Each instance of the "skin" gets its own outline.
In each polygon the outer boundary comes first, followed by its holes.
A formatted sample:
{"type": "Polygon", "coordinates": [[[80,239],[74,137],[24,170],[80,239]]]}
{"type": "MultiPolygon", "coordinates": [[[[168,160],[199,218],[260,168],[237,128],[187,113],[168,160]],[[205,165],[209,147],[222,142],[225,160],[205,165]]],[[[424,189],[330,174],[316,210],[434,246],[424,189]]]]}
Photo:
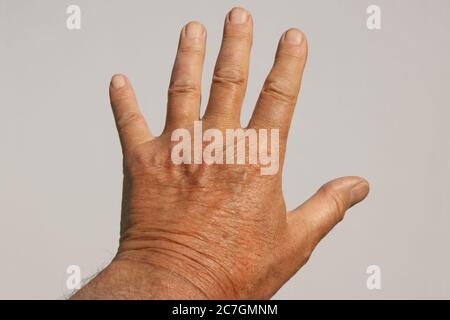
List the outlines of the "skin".
{"type": "MultiPolygon", "coordinates": [[[[282,191],[282,170],[288,132],[299,92],[302,75],[307,56],[307,41],[304,34],[296,29],[290,29],[281,36],[273,67],[266,80],[247,128],[278,128],[280,132],[280,169],[276,175],[261,175],[258,165],[205,164],[177,165],[171,161],[171,132],[178,127],[192,130],[194,121],[199,119],[201,76],[205,50],[206,30],[199,22],[190,22],[182,29],[168,93],[168,109],[165,129],[158,138],[152,135],[141,113],[129,80],[123,75],[114,75],[110,87],[111,103],[122,147],[124,163],[123,198],[120,245],[116,256],[110,265],[71,298],[78,299],[268,299],[306,263],[317,244],[344,216],[347,209],[364,199],[369,191],[369,184],[361,177],[342,177],[326,183],[308,200],[292,211],[287,212],[282,191]]],[[[204,128],[240,128],[240,112],[247,84],[253,23],[250,14],[242,8],[234,8],[226,16],[222,43],[215,69],[206,111],[202,118],[204,128]]]]}

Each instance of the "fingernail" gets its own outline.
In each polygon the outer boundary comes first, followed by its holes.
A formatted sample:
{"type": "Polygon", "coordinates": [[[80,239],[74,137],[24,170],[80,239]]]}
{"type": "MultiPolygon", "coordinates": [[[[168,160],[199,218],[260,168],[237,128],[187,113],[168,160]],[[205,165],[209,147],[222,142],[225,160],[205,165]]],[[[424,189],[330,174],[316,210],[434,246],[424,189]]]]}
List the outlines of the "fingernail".
{"type": "Polygon", "coordinates": [[[112,77],[111,84],[113,88],[118,89],[124,86],[126,83],[125,77],[123,75],[117,74],[112,77]]]}
{"type": "Polygon", "coordinates": [[[285,41],[289,43],[295,45],[300,45],[303,39],[303,35],[302,32],[296,29],[290,29],[285,33],[284,40],[285,41]]]}
{"type": "Polygon", "coordinates": [[[352,206],[363,200],[367,195],[369,191],[369,186],[368,184],[365,180],[361,180],[354,185],[351,190],[350,196],[350,200],[351,206],[352,206]]]}
{"type": "Polygon", "coordinates": [[[185,31],[187,38],[198,38],[202,37],[204,30],[203,26],[200,23],[196,22],[191,22],[187,24],[185,28],[185,31]]]}
{"type": "Polygon", "coordinates": [[[230,22],[234,24],[239,24],[247,22],[249,15],[247,11],[241,8],[234,8],[229,12],[228,17],[230,22]]]}

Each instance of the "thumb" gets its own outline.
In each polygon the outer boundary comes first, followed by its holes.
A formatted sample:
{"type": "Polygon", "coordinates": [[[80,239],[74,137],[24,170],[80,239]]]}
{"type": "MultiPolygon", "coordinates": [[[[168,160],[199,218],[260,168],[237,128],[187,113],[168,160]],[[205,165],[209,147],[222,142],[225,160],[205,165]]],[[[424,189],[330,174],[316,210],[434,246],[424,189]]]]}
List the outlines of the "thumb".
{"type": "Polygon", "coordinates": [[[369,191],[369,184],[365,179],[358,177],[343,177],[331,181],[322,186],[314,195],[300,206],[288,214],[288,226],[291,239],[292,249],[303,253],[297,256],[307,259],[316,245],[336,224],[342,220],[345,214],[346,210],[364,199],[367,195],[369,191]]]}

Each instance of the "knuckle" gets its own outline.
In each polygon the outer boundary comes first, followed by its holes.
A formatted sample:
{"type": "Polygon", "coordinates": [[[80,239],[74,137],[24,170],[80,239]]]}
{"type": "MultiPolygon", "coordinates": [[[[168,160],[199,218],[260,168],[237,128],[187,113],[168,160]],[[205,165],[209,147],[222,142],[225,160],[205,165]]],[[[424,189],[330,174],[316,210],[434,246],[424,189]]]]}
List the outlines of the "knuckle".
{"type": "Polygon", "coordinates": [[[229,30],[223,34],[223,42],[227,43],[231,46],[235,46],[236,49],[238,49],[246,51],[251,47],[253,42],[252,35],[252,34],[248,32],[236,31],[229,31],[229,30]]]}
{"type": "Polygon", "coordinates": [[[217,67],[214,72],[213,83],[220,85],[242,87],[246,86],[246,77],[243,72],[239,67],[235,66],[228,66],[226,67],[217,67]]]}
{"type": "Polygon", "coordinates": [[[241,25],[227,24],[225,28],[225,32],[223,36],[223,41],[227,41],[252,42],[252,34],[250,29],[245,25],[241,25]]]}
{"type": "Polygon", "coordinates": [[[322,187],[320,191],[325,199],[326,199],[327,203],[329,203],[333,212],[335,212],[335,217],[336,221],[340,222],[343,219],[346,208],[346,202],[342,197],[339,192],[336,191],[331,185],[327,184],[326,185],[322,187]]]}
{"type": "Polygon", "coordinates": [[[177,96],[184,95],[182,96],[188,95],[196,97],[200,97],[201,91],[199,85],[196,84],[190,81],[185,81],[181,82],[175,82],[171,83],[171,84],[168,91],[169,96],[177,96]]]}
{"type": "MultiPolygon", "coordinates": [[[[142,150],[140,150],[137,148],[133,154],[132,161],[133,159],[131,168],[134,169],[139,168],[137,169],[142,169],[147,167],[152,161],[152,155],[142,150]]],[[[134,173],[133,169],[132,172],[134,173]]]]}
{"type": "Polygon", "coordinates": [[[148,176],[149,173],[152,177],[157,171],[162,177],[166,176],[160,172],[163,171],[167,168],[168,164],[168,159],[165,152],[154,152],[156,140],[155,139],[152,143],[148,144],[141,144],[135,147],[129,155],[128,160],[127,166],[129,170],[131,177],[138,177],[142,175],[148,176]]]}
{"type": "Polygon", "coordinates": [[[197,45],[181,45],[178,50],[178,54],[193,56],[197,56],[202,57],[204,53],[203,46],[197,45]]]}
{"type": "Polygon", "coordinates": [[[305,249],[302,255],[302,259],[301,264],[304,265],[310,260],[312,253],[313,250],[312,249],[308,247],[309,248],[305,249]]]}
{"type": "Polygon", "coordinates": [[[131,111],[129,112],[125,112],[121,114],[118,118],[117,123],[118,130],[121,131],[126,130],[127,126],[128,127],[144,120],[142,115],[138,112],[131,111]]]}
{"type": "Polygon", "coordinates": [[[261,95],[266,96],[278,101],[291,105],[295,104],[297,99],[297,94],[291,90],[289,90],[290,84],[286,81],[279,79],[274,80],[268,80],[262,90],[261,95]]]}

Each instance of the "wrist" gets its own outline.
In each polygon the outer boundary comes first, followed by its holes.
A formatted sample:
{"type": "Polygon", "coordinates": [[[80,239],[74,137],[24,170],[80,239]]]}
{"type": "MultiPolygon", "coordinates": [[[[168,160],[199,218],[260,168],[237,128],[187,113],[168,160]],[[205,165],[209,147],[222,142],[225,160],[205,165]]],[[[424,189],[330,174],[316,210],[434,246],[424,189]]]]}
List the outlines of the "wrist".
{"type": "Polygon", "coordinates": [[[202,291],[187,279],[169,270],[146,261],[132,260],[125,256],[118,255],[111,263],[111,264],[81,289],[70,298],[73,299],[178,299],[206,299],[207,297],[202,291]]]}

